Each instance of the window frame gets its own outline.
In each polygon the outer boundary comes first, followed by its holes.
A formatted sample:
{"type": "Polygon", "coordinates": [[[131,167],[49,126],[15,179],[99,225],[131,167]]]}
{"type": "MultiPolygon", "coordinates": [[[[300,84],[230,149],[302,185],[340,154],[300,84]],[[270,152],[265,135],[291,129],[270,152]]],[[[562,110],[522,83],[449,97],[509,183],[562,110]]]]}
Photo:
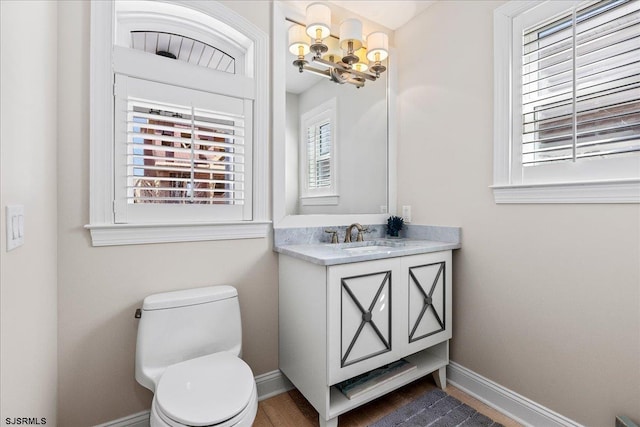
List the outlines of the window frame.
{"type": "MultiPolygon", "coordinates": [[[[253,136],[252,195],[253,215],[250,221],[243,220],[215,222],[179,221],[164,223],[116,224],[114,216],[114,176],[115,172],[114,145],[114,60],[118,60],[115,50],[125,55],[145,54],[141,52],[123,52],[130,50],[116,45],[116,16],[114,0],[91,2],[90,81],[90,223],[84,227],[90,231],[93,246],[101,246],[252,238],[263,238],[268,235],[271,225],[268,214],[269,181],[268,174],[268,136],[269,98],[268,35],[243,17],[217,2],[187,3],[175,0],[165,2],[185,8],[190,12],[205,14],[233,33],[234,38],[243,37],[246,54],[244,67],[247,77],[252,80],[249,88],[245,82],[239,84],[255,94],[253,117],[253,136]]],[[[192,21],[166,17],[173,27],[183,27],[186,34],[190,34],[192,21]]],[[[156,14],[141,12],[136,16],[159,22],[163,19],[156,14]]]]}
{"type": "Polygon", "coordinates": [[[553,164],[553,173],[534,182],[522,180],[521,161],[518,156],[521,144],[515,135],[520,112],[517,104],[519,92],[517,73],[519,73],[515,41],[518,36],[517,29],[519,18],[527,12],[533,11],[537,14],[545,7],[556,8],[552,11],[539,13],[540,21],[550,18],[561,9],[570,9],[579,5],[591,3],[587,1],[563,1],[547,2],[513,0],[494,10],[494,171],[492,187],[495,203],[640,203],[640,166],[635,174],[634,166],[640,163],[640,156],[629,167],[630,176],[624,178],[603,176],[595,176],[592,171],[578,178],[567,173],[570,168],[582,174],[579,164],[572,164],[567,167],[559,167],[553,164]]]}
{"type": "Polygon", "coordinates": [[[301,191],[300,200],[302,206],[333,205],[337,205],[339,200],[339,195],[337,185],[337,150],[338,142],[336,136],[338,135],[337,122],[337,101],[335,97],[326,101],[313,109],[301,114],[300,119],[300,181],[299,183],[301,191]],[[308,185],[309,183],[309,157],[307,133],[309,127],[313,126],[317,127],[323,125],[327,121],[331,127],[331,140],[329,160],[330,168],[330,186],[321,188],[310,189],[308,185]]]}

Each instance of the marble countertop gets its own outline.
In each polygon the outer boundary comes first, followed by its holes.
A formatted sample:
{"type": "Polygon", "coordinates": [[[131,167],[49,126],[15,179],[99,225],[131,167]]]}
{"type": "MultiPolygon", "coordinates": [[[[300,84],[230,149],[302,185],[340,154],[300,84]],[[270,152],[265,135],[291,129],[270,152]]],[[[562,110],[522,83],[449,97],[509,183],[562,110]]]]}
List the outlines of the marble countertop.
{"type": "Polygon", "coordinates": [[[332,265],[366,261],[449,250],[461,248],[460,242],[449,242],[415,239],[391,239],[380,238],[362,242],[332,244],[323,242],[307,244],[284,244],[275,246],[274,251],[321,265],[332,265]]]}

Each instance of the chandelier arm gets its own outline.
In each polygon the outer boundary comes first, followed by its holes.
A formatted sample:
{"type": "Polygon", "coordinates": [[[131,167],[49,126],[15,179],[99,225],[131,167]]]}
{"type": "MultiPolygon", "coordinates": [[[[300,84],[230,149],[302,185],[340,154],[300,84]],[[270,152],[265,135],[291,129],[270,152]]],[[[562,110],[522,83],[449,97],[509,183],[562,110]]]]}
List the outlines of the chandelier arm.
{"type": "Polygon", "coordinates": [[[329,61],[325,60],[321,58],[314,57],[311,61],[319,63],[328,67],[334,68],[342,71],[347,72],[355,76],[373,81],[374,81],[378,78],[376,75],[364,72],[358,71],[342,63],[336,63],[329,61]]]}
{"type": "Polygon", "coordinates": [[[377,80],[377,76],[369,73],[357,71],[357,70],[352,69],[348,71],[354,76],[366,79],[372,81],[373,81],[377,80]]]}
{"type": "Polygon", "coordinates": [[[329,61],[319,57],[314,57],[313,56],[312,61],[323,65],[330,68],[334,68],[339,69],[344,71],[348,71],[352,69],[347,65],[341,62],[340,63],[329,61]]]}
{"type": "Polygon", "coordinates": [[[342,84],[348,83],[354,85],[358,88],[365,86],[365,80],[361,78],[355,76],[349,71],[345,71],[334,68],[331,68],[331,78],[335,83],[342,84]]]}
{"type": "Polygon", "coordinates": [[[348,80],[347,78],[347,83],[349,83],[356,86],[357,88],[364,87],[365,83],[363,80],[358,80],[352,77],[351,76],[348,80]]]}
{"type": "Polygon", "coordinates": [[[331,80],[336,83],[341,84],[348,82],[348,76],[345,76],[346,72],[343,71],[335,68],[331,68],[329,69],[331,77],[331,80]]]}
{"type": "Polygon", "coordinates": [[[302,68],[304,70],[316,75],[327,78],[328,79],[332,79],[331,74],[329,69],[325,70],[313,67],[310,66],[305,64],[302,68]]]}

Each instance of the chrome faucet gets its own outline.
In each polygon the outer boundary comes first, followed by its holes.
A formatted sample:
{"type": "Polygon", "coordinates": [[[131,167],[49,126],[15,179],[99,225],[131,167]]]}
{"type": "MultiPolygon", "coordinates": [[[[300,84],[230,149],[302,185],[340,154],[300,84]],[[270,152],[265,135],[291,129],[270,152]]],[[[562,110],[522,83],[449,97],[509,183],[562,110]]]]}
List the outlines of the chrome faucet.
{"type": "Polygon", "coordinates": [[[354,227],[356,228],[358,232],[357,236],[356,241],[359,242],[363,241],[363,232],[367,230],[358,223],[353,223],[355,224],[351,224],[346,230],[345,241],[343,242],[348,243],[352,242],[351,237],[352,231],[354,227]]]}

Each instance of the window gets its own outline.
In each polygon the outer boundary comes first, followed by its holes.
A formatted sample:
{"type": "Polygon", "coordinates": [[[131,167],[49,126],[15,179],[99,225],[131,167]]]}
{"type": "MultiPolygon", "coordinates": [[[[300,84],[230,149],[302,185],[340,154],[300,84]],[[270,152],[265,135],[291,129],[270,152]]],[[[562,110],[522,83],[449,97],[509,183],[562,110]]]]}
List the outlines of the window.
{"type": "Polygon", "coordinates": [[[333,205],[338,203],[338,197],[336,185],[336,143],[335,139],[336,131],[336,99],[333,98],[301,116],[301,155],[301,200],[303,205],[333,205]]]}
{"type": "Polygon", "coordinates": [[[236,66],[237,58],[215,47],[197,40],[177,34],[155,31],[143,31],[131,30],[131,47],[137,50],[181,60],[189,63],[233,74],[236,74],[236,66]]]}
{"type": "Polygon", "coordinates": [[[218,220],[251,219],[250,179],[251,175],[251,154],[246,148],[251,146],[250,128],[252,105],[251,101],[116,75],[116,158],[127,159],[116,175],[116,196],[115,223],[130,223],[167,222],[174,218],[197,220],[211,214],[218,220]]]}
{"type": "Polygon", "coordinates": [[[181,2],[107,1],[92,3],[91,99],[91,222],[88,226],[94,246],[145,243],[265,237],[269,229],[267,210],[267,129],[268,111],[267,36],[243,18],[216,2],[187,5],[181,2]]]}
{"type": "Polygon", "coordinates": [[[495,29],[495,131],[494,192],[497,202],[640,202],[640,61],[640,1],[606,0],[595,2],[511,2],[496,10],[495,29]]]}

